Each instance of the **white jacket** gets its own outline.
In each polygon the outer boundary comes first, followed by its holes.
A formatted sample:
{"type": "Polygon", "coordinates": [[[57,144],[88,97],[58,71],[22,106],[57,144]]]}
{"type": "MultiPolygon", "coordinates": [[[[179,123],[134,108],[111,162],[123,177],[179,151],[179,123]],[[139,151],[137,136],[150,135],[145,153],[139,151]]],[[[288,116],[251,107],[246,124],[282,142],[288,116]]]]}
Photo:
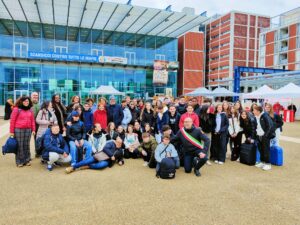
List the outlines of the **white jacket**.
{"type": "Polygon", "coordinates": [[[235,134],[233,133],[237,134],[243,130],[240,126],[239,116],[237,117],[232,117],[228,119],[229,121],[229,128],[228,126],[229,134],[231,135],[235,134]]]}

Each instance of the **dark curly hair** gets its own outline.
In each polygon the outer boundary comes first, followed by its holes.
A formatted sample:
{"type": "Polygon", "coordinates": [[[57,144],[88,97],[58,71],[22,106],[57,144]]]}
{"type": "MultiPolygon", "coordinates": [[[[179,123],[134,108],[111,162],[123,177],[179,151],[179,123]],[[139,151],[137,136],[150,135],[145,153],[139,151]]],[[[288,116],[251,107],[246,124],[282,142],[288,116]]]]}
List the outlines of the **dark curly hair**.
{"type": "Polygon", "coordinates": [[[23,106],[23,102],[28,99],[29,101],[28,109],[29,107],[30,109],[33,105],[33,104],[29,96],[23,96],[19,98],[18,98],[15,104],[18,108],[23,106]]]}

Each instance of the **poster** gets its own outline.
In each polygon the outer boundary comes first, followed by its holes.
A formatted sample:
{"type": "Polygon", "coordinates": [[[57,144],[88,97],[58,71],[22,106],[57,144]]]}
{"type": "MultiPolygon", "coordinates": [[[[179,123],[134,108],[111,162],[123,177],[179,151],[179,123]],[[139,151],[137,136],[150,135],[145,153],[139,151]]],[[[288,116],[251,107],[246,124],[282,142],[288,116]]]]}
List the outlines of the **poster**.
{"type": "Polygon", "coordinates": [[[168,61],[155,60],[154,62],[153,79],[153,84],[162,85],[166,85],[168,82],[168,61]]]}

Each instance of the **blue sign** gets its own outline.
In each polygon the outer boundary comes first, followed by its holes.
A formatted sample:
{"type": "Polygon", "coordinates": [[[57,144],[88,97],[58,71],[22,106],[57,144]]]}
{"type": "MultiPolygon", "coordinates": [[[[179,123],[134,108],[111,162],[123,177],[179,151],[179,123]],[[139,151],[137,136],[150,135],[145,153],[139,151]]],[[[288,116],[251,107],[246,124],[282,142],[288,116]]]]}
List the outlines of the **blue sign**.
{"type": "Polygon", "coordinates": [[[87,55],[68,54],[62,53],[57,53],[37,52],[33,52],[29,51],[28,54],[28,58],[35,59],[45,60],[62,61],[78,61],[82,62],[95,63],[99,62],[99,56],[87,55]]]}

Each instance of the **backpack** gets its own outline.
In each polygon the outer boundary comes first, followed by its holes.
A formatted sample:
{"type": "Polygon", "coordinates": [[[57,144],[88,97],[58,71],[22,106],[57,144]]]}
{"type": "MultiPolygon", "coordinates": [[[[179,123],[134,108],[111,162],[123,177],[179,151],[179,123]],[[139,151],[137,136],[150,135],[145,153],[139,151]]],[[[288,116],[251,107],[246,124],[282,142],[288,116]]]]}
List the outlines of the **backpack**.
{"type": "Polygon", "coordinates": [[[16,138],[12,137],[9,137],[6,142],[4,146],[2,146],[2,153],[3,155],[7,154],[12,153],[16,154],[17,152],[18,144],[16,138]]]}
{"type": "Polygon", "coordinates": [[[160,164],[160,168],[159,172],[160,178],[165,179],[171,179],[175,178],[176,169],[175,162],[172,158],[167,157],[167,158],[162,159],[161,163],[160,164]]]}

